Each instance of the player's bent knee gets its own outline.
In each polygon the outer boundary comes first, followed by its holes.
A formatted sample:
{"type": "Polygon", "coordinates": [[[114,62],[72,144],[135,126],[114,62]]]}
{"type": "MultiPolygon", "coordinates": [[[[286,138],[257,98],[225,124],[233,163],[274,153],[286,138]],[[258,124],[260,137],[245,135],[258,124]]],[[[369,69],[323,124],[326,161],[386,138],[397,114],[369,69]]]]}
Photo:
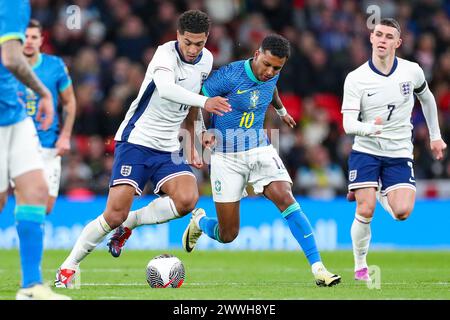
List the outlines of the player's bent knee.
{"type": "Polygon", "coordinates": [[[401,205],[396,205],[392,206],[393,211],[395,216],[398,220],[406,220],[409,216],[413,209],[413,208],[411,205],[407,204],[399,204],[401,205]]]}
{"type": "Polygon", "coordinates": [[[407,219],[409,216],[411,212],[412,211],[397,211],[395,212],[394,213],[395,217],[399,220],[403,221],[407,219]]]}
{"type": "Polygon", "coordinates": [[[293,197],[290,193],[286,193],[286,194],[279,198],[278,202],[276,204],[280,209],[284,211],[285,210],[290,206],[295,203],[295,199],[293,197]]]}
{"type": "Polygon", "coordinates": [[[180,216],[184,216],[194,210],[198,200],[198,193],[186,193],[188,194],[179,195],[173,199],[174,202],[178,212],[180,216]]]}
{"type": "Polygon", "coordinates": [[[372,205],[368,203],[362,203],[357,205],[357,213],[362,216],[365,217],[369,218],[372,217],[375,209],[375,205],[372,205]]]}
{"type": "Polygon", "coordinates": [[[233,241],[238,236],[239,232],[239,230],[226,230],[222,231],[221,229],[220,234],[220,240],[224,243],[229,243],[233,241]]]}
{"type": "Polygon", "coordinates": [[[110,213],[111,214],[106,214],[106,211],[104,214],[105,220],[111,229],[114,229],[120,226],[120,225],[127,219],[122,217],[124,216],[120,216],[116,214],[110,213]]]}
{"type": "Polygon", "coordinates": [[[403,221],[407,219],[409,215],[395,214],[396,219],[401,220],[399,221],[403,221]]]}
{"type": "Polygon", "coordinates": [[[114,229],[121,225],[127,218],[129,213],[129,211],[127,208],[113,207],[112,208],[108,208],[103,214],[105,220],[111,228],[112,229],[114,229]]]}

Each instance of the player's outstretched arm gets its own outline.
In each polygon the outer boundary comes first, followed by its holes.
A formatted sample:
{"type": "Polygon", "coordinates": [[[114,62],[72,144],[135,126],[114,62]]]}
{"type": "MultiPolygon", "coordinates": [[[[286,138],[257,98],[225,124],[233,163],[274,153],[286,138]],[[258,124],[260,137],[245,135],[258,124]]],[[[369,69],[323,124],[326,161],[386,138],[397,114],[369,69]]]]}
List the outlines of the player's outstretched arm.
{"type": "Polygon", "coordinates": [[[431,91],[426,87],[421,93],[415,93],[421,104],[424,116],[429,130],[430,140],[430,145],[431,151],[434,157],[438,160],[442,160],[444,157],[444,152],[447,147],[446,143],[442,140],[439,125],[437,106],[435,99],[431,91]]]}
{"type": "Polygon", "coordinates": [[[63,108],[63,121],[64,123],[60,134],[58,139],[56,143],[57,154],[62,155],[70,150],[70,140],[75,119],[76,109],[76,101],[74,93],[73,86],[69,85],[64,91],[60,93],[60,97],[63,108]]]}
{"type": "Polygon", "coordinates": [[[42,129],[45,130],[49,127],[53,120],[54,113],[52,97],[49,91],[38,78],[34,73],[22,53],[22,44],[17,40],[13,39],[3,43],[1,47],[1,55],[4,66],[20,80],[25,85],[41,96],[37,114],[36,119],[41,122],[42,129]]]}
{"type": "Polygon", "coordinates": [[[276,86],[273,94],[273,98],[271,102],[272,106],[274,107],[277,113],[280,117],[289,127],[293,128],[296,124],[295,120],[288,114],[286,109],[284,106],[278,93],[277,87],[276,86]]]}
{"type": "Polygon", "coordinates": [[[154,76],[154,81],[161,98],[169,100],[173,102],[196,107],[204,108],[209,112],[221,115],[224,113],[231,111],[231,106],[228,104],[227,99],[220,97],[208,98],[199,94],[190,91],[175,83],[174,80],[173,72],[165,68],[160,68],[155,71],[154,76]]]}

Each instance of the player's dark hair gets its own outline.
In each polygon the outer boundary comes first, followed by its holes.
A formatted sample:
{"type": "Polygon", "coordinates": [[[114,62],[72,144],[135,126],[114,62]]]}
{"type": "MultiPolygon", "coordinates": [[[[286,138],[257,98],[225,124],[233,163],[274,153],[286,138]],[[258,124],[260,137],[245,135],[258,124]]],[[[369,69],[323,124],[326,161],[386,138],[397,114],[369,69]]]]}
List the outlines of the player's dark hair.
{"type": "Polygon", "coordinates": [[[280,58],[289,58],[290,52],[290,44],[288,40],[282,36],[275,34],[271,34],[273,35],[269,35],[264,38],[261,45],[261,49],[263,52],[267,50],[273,55],[274,55],[280,58]]]}
{"type": "Polygon", "coordinates": [[[41,24],[38,20],[34,19],[30,19],[29,23],[28,24],[27,28],[38,28],[41,33],[42,33],[43,28],[41,24]]]}
{"type": "Polygon", "coordinates": [[[382,18],[379,24],[382,25],[388,26],[390,27],[394,27],[401,35],[401,29],[400,25],[395,19],[391,18],[382,18]]]}
{"type": "Polygon", "coordinates": [[[211,21],[206,13],[198,10],[190,10],[185,12],[179,17],[178,22],[178,30],[182,35],[186,31],[192,33],[205,33],[208,35],[211,23],[211,21]]]}

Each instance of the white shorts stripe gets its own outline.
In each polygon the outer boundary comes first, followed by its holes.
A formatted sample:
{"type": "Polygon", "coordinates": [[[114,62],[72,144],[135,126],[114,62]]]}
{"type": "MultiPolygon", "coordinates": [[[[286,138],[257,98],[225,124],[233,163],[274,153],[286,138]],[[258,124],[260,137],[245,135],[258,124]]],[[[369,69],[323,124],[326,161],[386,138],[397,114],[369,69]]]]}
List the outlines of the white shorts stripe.
{"type": "Polygon", "coordinates": [[[373,187],[378,188],[379,185],[378,182],[362,182],[358,183],[353,183],[348,185],[348,190],[352,191],[353,190],[362,188],[366,188],[373,187]]]}
{"type": "Polygon", "coordinates": [[[112,181],[112,186],[123,184],[127,184],[132,186],[135,187],[136,191],[137,194],[140,195],[142,194],[142,190],[140,189],[138,185],[134,180],[128,179],[117,179],[112,181]]]}
{"type": "Polygon", "coordinates": [[[402,188],[406,188],[411,189],[415,191],[416,191],[416,187],[414,185],[407,183],[400,183],[389,187],[381,192],[382,195],[386,195],[390,192],[394,190],[400,189],[402,188]]]}
{"type": "Polygon", "coordinates": [[[157,194],[159,193],[160,189],[165,182],[178,176],[184,175],[188,175],[192,176],[196,179],[195,175],[192,172],[188,171],[181,171],[169,175],[160,180],[155,187],[154,193],[157,194]]]}

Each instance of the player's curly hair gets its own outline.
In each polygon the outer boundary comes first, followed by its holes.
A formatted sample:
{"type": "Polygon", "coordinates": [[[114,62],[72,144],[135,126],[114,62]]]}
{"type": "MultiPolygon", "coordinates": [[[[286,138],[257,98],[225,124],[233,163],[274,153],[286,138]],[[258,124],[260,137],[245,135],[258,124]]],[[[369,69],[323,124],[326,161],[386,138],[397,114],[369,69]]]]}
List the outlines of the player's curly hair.
{"type": "Polygon", "coordinates": [[[204,33],[208,34],[210,29],[211,21],[206,13],[198,10],[190,10],[185,12],[179,17],[178,22],[178,30],[182,35],[186,31],[192,33],[204,33]]]}
{"type": "Polygon", "coordinates": [[[390,26],[388,27],[393,27],[398,30],[398,31],[401,35],[401,29],[400,25],[397,20],[396,20],[392,18],[384,18],[382,19],[381,19],[379,24],[381,25],[390,26]]]}
{"type": "Polygon", "coordinates": [[[263,39],[261,46],[261,51],[263,52],[267,50],[270,51],[271,54],[276,56],[280,58],[285,58],[283,57],[289,58],[290,52],[290,44],[288,40],[282,36],[276,34],[272,34],[267,36],[263,39]]]}

